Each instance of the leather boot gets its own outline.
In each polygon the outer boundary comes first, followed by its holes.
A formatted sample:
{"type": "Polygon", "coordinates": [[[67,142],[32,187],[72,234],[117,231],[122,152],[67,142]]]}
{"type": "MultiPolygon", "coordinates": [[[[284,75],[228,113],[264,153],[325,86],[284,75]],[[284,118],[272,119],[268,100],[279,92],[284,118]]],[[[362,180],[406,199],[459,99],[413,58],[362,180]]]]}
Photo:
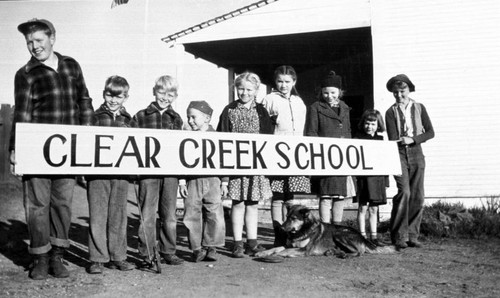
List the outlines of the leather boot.
{"type": "Polygon", "coordinates": [[[35,280],[42,280],[47,278],[48,277],[49,265],[49,255],[47,254],[42,254],[38,255],[34,255],[34,260],[31,266],[32,266],[29,275],[29,277],[35,280]]]}
{"type": "Polygon", "coordinates": [[[61,247],[53,246],[51,251],[49,263],[50,272],[54,277],[59,278],[64,278],[69,277],[69,273],[67,269],[65,267],[63,263],[63,257],[65,250],[65,249],[61,247]]]}

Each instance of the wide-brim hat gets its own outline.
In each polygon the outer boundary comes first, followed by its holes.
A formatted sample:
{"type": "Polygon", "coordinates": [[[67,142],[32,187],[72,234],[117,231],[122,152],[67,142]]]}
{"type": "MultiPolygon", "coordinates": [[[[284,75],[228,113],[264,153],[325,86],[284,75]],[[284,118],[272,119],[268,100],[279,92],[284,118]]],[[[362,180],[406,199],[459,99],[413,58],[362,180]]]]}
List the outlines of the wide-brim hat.
{"type": "Polygon", "coordinates": [[[390,78],[386,85],[386,87],[389,92],[393,92],[393,90],[392,89],[395,82],[400,81],[404,82],[408,85],[410,93],[415,91],[415,86],[408,77],[404,74],[399,74],[395,76],[391,78],[390,78]]]}
{"type": "Polygon", "coordinates": [[[22,34],[26,35],[30,26],[35,24],[47,27],[51,32],[53,36],[56,32],[54,25],[49,21],[44,19],[40,19],[34,18],[17,26],[17,28],[22,34]]]}

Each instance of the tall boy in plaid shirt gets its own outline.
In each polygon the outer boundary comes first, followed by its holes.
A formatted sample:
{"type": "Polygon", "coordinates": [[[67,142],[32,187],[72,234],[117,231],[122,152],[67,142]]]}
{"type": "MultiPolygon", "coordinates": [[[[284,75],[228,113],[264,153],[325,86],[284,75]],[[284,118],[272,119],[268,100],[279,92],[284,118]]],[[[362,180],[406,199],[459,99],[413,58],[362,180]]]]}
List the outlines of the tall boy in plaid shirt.
{"type": "MultiPolygon", "coordinates": [[[[127,245],[127,202],[129,183],[127,176],[107,176],[93,175],[87,177],[87,189],[89,208],[89,249],[91,265],[88,269],[89,274],[102,274],[103,263],[110,262],[108,267],[123,271],[132,270],[135,266],[126,261],[127,245]]],[[[95,126],[118,127],[133,127],[132,117],[128,114],[123,105],[128,98],[129,85],[125,78],[118,76],[111,76],[106,80],[103,94],[104,102],[95,112],[92,123],[95,126]]]]}
{"type": "MultiPolygon", "coordinates": [[[[156,243],[156,214],[159,210],[160,224],[160,242],[159,251],[161,255],[165,260],[167,264],[174,265],[179,265],[183,263],[183,260],[175,255],[176,251],[176,239],[177,233],[176,228],[177,222],[176,213],[176,209],[178,182],[178,178],[169,176],[139,176],[139,202],[143,218],[138,234],[139,238],[139,252],[144,260],[143,266],[148,266],[152,263],[149,257],[154,255],[153,248],[156,243]]],[[[153,93],[155,100],[147,108],[140,111],[134,116],[134,120],[139,128],[177,130],[181,130],[183,123],[181,116],[173,110],[171,105],[176,99],[178,95],[178,84],[175,78],[166,75],[158,78],[153,89],[153,93]]]]}
{"type": "MultiPolygon", "coordinates": [[[[75,125],[89,125],[93,114],[92,100],[89,96],[81,68],[77,61],[70,57],[60,55],[52,50],[55,42],[55,29],[52,23],[43,19],[33,19],[18,26],[18,30],[24,35],[28,50],[32,56],[28,63],[18,70],[15,76],[15,110],[10,145],[10,163],[15,166],[15,132],[17,122],[75,125]]],[[[62,259],[65,249],[70,246],[68,236],[71,220],[71,209],[75,177],[68,175],[25,175],[23,179],[24,189],[24,200],[30,243],[28,250],[34,258],[29,275],[33,279],[46,279],[49,272],[56,277],[61,278],[70,276],[68,270],[64,267],[62,259]]]]}

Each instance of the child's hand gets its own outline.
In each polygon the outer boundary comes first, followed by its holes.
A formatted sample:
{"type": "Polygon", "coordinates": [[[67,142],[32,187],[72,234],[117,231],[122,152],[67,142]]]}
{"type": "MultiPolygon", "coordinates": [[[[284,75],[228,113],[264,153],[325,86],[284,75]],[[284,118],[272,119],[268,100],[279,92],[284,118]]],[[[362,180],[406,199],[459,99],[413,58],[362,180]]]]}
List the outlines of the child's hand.
{"type": "Polygon", "coordinates": [[[226,185],[221,185],[221,195],[222,197],[226,197],[228,194],[228,186],[226,185]]]}
{"type": "Polygon", "coordinates": [[[188,195],[188,193],[187,186],[185,185],[179,185],[179,192],[182,198],[186,199],[188,195]]]}
{"type": "Polygon", "coordinates": [[[414,143],[414,142],[413,138],[409,137],[403,137],[400,139],[401,143],[401,144],[405,145],[409,145],[413,143],[414,143]]]}

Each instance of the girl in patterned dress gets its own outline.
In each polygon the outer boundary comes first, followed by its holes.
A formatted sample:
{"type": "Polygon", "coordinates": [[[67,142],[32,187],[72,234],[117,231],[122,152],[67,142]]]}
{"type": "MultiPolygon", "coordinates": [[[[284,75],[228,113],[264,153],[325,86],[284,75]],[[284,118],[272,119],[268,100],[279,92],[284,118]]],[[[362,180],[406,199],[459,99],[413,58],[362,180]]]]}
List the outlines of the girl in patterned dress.
{"type": "MultiPolygon", "coordinates": [[[[272,194],[269,181],[265,176],[234,176],[229,178],[228,184],[223,182],[222,187],[232,201],[231,216],[232,227],[234,240],[233,257],[242,258],[246,254],[252,256],[257,252],[265,250],[257,241],[258,219],[258,203],[271,198],[272,194]],[[245,250],[242,239],[243,229],[244,224],[246,228],[247,245],[245,250]]],[[[236,78],[234,84],[237,90],[238,100],[227,105],[221,114],[217,130],[223,132],[250,133],[272,134],[274,129],[269,114],[262,104],[260,104],[255,101],[260,85],[260,79],[256,74],[249,72],[245,72],[236,78]]]]}

